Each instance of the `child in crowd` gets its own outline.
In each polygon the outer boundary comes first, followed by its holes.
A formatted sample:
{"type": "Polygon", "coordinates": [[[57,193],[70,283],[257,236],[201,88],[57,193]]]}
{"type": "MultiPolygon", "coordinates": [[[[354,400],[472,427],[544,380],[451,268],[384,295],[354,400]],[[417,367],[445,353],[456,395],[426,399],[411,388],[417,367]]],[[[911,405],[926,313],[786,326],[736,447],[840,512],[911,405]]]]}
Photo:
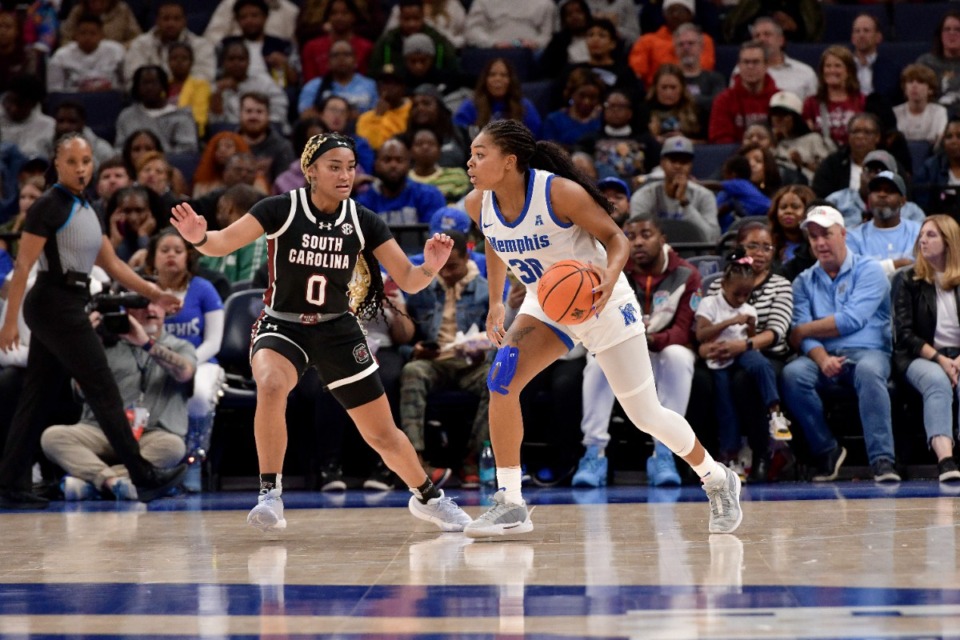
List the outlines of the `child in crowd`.
{"type": "Polygon", "coordinates": [[[925,141],[934,146],[938,143],[948,121],[947,108],[933,101],[937,97],[938,85],[936,73],[927,66],[920,64],[909,64],[901,73],[901,86],[907,101],[893,108],[897,123],[897,128],[908,141],[925,141]]]}
{"type": "Polygon", "coordinates": [[[748,302],[755,285],[755,274],[752,267],[753,259],[747,255],[744,247],[738,246],[729,257],[721,281],[721,294],[704,297],[696,311],[696,337],[701,343],[718,342],[745,341],[747,350],[735,357],[707,357],[707,364],[710,369],[714,382],[721,451],[732,458],[740,447],[740,428],[737,410],[733,403],[731,366],[736,365],[748,371],[755,379],[770,417],[770,436],[777,440],[792,440],[789,423],[781,412],[775,372],[769,361],[753,348],[752,339],[756,332],[757,310],[748,302]]]}
{"type": "Polygon", "coordinates": [[[103,25],[100,18],[91,14],[83,14],[77,19],[74,35],[75,41],[60,47],[51,57],[47,71],[47,87],[49,92],[87,92],[117,90],[124,88],[121,77],[124,57],[126,50],[121,43],[104,39],[103,25]]]}
{"type": "Polygon", "coordinates": [[[722,169],[722,181],[719,185],[719,191],[717,197],[718,215],[721,229],[725,231],[737,217],[766,215],[770,205],[770,201],[751,180],[752,169],[748,158],[739,155],[728,158],[724,163],[722,169]]]}

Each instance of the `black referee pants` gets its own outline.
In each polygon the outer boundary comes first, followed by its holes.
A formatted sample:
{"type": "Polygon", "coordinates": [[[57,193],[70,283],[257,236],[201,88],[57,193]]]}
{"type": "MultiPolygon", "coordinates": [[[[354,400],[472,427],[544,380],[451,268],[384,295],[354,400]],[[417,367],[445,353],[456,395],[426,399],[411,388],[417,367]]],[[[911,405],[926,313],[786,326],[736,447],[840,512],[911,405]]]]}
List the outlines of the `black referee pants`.
{"type": "Polygon", "coordinates": [[[88,296],[85,291],[72,289],[53,282],[42,273],[24,300],[24,317],[31,330],[30,344],[24,384],[0,463],[0,488],[29,488],[29,472],[42,431],[48,426],[64,382],[71,377],[78,383],[99,424],[114,450],[129,472],[134,484],[149,484],[153,468],[140,454],[138,444],[132,433],[118,388],[99,337],[91,325],[85,309],[88,296]]]}

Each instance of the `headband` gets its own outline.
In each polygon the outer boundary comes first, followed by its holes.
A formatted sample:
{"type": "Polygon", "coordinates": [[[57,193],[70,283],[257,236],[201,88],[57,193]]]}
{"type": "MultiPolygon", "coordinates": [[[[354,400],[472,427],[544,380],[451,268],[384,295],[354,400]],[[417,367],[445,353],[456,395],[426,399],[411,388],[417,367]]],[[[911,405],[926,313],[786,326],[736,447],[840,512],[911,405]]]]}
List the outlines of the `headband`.
{"type": "Polygon", "coordinates": [[[311,137],[306,144],[300,160],[302,172],[306,174],[307,169],[322,155],[331,149],[338,148],[348,148],[356,154],[355,142],[350,138],[338,133],[322,133],[311,137]]]}

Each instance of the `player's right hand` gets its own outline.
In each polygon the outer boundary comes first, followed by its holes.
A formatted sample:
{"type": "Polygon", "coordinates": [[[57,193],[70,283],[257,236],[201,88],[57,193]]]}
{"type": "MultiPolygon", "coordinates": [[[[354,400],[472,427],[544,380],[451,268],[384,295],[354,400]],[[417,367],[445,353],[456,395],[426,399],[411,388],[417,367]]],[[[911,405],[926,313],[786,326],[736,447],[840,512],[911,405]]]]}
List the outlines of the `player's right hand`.
{"type": "Polygon", "coordinates": [[[486,330],[487,336],[498,348],[501,347],[505,338],[506,330],[504,326],[505,318],[505,309],[502,302],[498,302],[490,305],[486,323],[486,330]]]}
{"type": "Polygon", "coordinates": [[[202,241],[207,230],[207,224],[206,219],[195,212],[189,203],[183,202],[175,205],[171,210],[171,223],[185,240],[191,244],[195,244],[202,241]]]}

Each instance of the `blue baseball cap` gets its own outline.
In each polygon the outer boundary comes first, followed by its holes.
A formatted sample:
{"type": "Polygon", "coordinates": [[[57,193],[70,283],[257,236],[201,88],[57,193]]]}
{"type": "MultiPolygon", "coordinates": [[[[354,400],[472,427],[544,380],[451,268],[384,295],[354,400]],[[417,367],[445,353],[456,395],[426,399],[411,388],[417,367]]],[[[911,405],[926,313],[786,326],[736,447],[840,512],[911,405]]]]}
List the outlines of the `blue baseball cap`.
{"type": "Polygon", "coordinates": [[[610,176],[602,179],[598,181],[597,186],[600,190],[607,189],[616,189],[624,193],[628,200],[631,196],[631,191],[627,183],[623,180],[619,178],[610,176]]]}
{"type": "Polygon", "coordinates": [[[429,231],[431,234],[436,233],[441,233],[448,230],[455,230],[466,234],[470,231],[472,224],[471,218],[462,210],[451,207],[442,207],[435,212],[431,218],[429,225],[429,231]]]}

